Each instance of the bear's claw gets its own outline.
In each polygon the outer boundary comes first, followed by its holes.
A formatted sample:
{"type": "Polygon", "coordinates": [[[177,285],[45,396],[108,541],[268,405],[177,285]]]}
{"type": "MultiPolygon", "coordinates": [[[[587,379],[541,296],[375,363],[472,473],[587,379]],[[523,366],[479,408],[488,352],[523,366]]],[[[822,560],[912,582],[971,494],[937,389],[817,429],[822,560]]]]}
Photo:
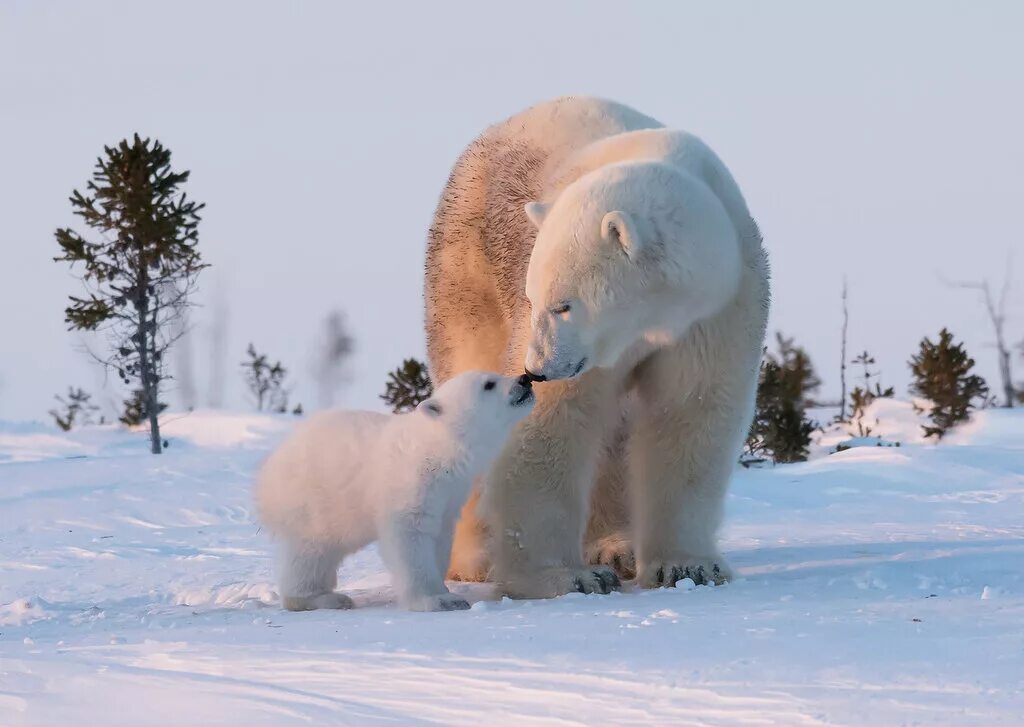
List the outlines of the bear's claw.
{"type": "Polygon", "coordinates": [[[731,578],[731,574],[725,564],[712,561],[704,562],[696,562],[683,560],[683,562],[662,562],[653,572],[649,569],[638,578],[639,584],[646,588],[669,587],[675,587],[679,581],[689,578],[696,585],[720,585],[726,582],[731,578]]]}
{"type": "Polygon", "coordinates": [[[620,579],[613,570],[605,566],[600,566],[592,569],[588,573],[578,575],[573,578],[573,585],[576,592],[587,594],[592,593],[607,594],[621,587],[620,579]]]}
{"type": "Polygon", "coordinates": [[[591,572],[596,582],[587,585],[582,577],[576,576],[573,581],[576,591],[582,593],[594,593],[607,594],[621,587],[621,583],[619,578],[613,570],[603,569],[595,569],[591,572]]]}

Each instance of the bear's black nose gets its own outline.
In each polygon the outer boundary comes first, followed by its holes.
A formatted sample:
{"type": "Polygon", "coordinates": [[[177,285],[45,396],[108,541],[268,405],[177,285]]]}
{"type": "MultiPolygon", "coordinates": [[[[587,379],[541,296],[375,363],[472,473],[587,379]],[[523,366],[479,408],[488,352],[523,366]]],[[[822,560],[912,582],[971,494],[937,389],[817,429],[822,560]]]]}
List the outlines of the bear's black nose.
{"type": "Polygon", "coordinates": [[[516,383],[521,386],[528,388],[531,388],[533,380],[529,374],[525,373],[516,378],[516,383]]]}
{"type": "Polygon", "coordinates": [[[533,373],[527,369],[525,369],[525,373],[520,377],[519,381],[522,383],[524,378],[531,382],[543,382],[547,380],[547,377],[543,375],[538,375],[533,373]]]}

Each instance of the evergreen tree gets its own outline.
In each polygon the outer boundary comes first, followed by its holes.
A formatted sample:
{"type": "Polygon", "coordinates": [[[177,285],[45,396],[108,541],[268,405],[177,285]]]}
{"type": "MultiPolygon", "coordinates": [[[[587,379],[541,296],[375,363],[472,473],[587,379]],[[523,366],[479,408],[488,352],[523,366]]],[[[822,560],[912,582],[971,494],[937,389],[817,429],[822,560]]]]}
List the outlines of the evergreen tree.
{"type": "Polygon", "coordinates": [[[816,426],[806,415],[806,408],[813,403],[809,395],[820,386],[820,380],[815,373],[809,357],[803,349],[795,345],[792,338],[785,338],[780,333],[776,335],[778,354],[767,353],[761,367],[756,401],[755,416],[747,440],[748,453],[755,456],[769,456],[774,462],[785,463],[803,461],[807,458],[811,435],[816,426]]]}
{"type": "MultiPolygon", "coordinates": [[[[124,408],[119,420],[124,425],[130,427],[137,426],[145,422],[149,419],[149,412],[147,408],[147,400],[144,392],[140,389],[136,389],[130,398],[124,400],[124,408]]],[[[164,411],[167,407],[166,403],[158,402],[156,414],[158,415],[164,411]]]]}
{"type": "Polygon", "coordinates": [[[70,431],[75,425],[86,425],[92,423],[91,415],[100,408],[91,402],[91,395],[80,388],[69,387],[67,398],[58,395],[54,397],[61,405],[61,409],[53,409],[48,412],[53,418],[56,425],[63,431],[70,431]]]}
{"type": "Polygon", "coordinates": [[[954,343],[952,334],[945,327],[940,331],[938,343],[926,338],[921,340],[919,352],[909,362],[913,377],[910,392],[929,400],[931,406],[929,414],[933,426],[923,426],[925,436],[939,439],[956,424],[968,420],[977,399],[986,399],[989,388],[981,377],[970,373],[975,363],[968,355],[961,343],[954,343]]]}
{"type": "Polygon", "coordinates": [[[431,396],[433,392],[433,386],[424,364],[413,358],[405,360],[401,367],[390,373],[385,392],[381,397],[391,408],[393,412],[399,413],[415,409],[418,404],[431,396]]]}
{"type": "Polygon", "coordinates": [[[55,236],[63,254],[55,260],[82,266],[81,278],[86,287],[86,297],[70,296],[71,304],[64,311],[69,330],[106,330],[112,351],[99,361],[117,372],[124,383],[137,382],[149,423],[152,453],[162,452],[158,418],[160,386],[165,379],[163,359],[176,338],[171,326],[184,312],[197,275],[204,267],[197,249],[199,214],[204,205],[189,200],[180,188],[189,179],[189,171],[175,172],[170,168],[171,152],[159,143],[135,135],[132,141],[123,140],[115,147],[105,147],[84,195],[75,189],[70,199],[74,214],[99,234],[99,241],[89,241],[70,228],[57,229],[55,236]]]}
{"type": "Polygon", "coordinates": [[[269,411],[277,413],[286,413],[288,405],[288,392],[285,388],[285,379],[287,375],[287,370],[280,361],[271,364],[265,354],[259,354],[251,342],[247,350],[248,360],[242,362],[243,374],[247,386],[254,397],[257,411],[269,411]]]}
{"type": "Polygon", "coordinates": [[[867,407],[875,400],[879,398],[890,398],[894,396],[894,387],[889,387],[883,390],[880,385],[880,380],[876,380],[872,386],[872,379],[879,379],[880,373],[869,368],[877,362],[866,350],[853,359],[851,363],[862,365],[861,385],[854,388],[850,393],[851,416],[850,421],[857,427],[852,433],[860,437],[867,437],[871,435],[872,428],[865,425],[864,420],[867,407]]]}

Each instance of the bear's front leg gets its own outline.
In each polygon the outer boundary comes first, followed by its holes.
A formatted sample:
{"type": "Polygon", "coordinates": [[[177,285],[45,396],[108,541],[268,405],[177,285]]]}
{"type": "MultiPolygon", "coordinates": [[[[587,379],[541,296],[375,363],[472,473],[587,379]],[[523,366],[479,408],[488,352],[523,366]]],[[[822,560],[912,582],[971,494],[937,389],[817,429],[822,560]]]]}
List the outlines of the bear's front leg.
{"type": "Polygon", "coordinates": [[[532,414],[512,435],[485,483],[480,505],[490,527],[494,579],[503,593],[516,598],[552,598],[572,591],[606,593],[621,585],[613,570],[605,565],[585,565],[582,545],[599,447],[613,399],[609,394],[610,372],[595,370],[576,380],[536,384],[537,403],[532,414]]]}
{"type": "Polygon", "coordinates": [[[674,348],[661,352],[646,363],[638,388],[641,410],[635,420],[629,447],[630,478],[638,584],[644,587],[674,586],[677,581],[690,577],[696,584],[723,583],[733,576],[718,548],[717,532],[721,522],[729,480],[734,470],[748,423],[753,389],[740,367],[729,378],[730,362],[692,362],[689,355],[674,348]]]}
{"type": "Polygon", "coordinates": [[[435,512],[412,511],[392,514],[379,526],[379,545],[382,558],[391,573],[398,600],[402,607],[414,611],[464,610],[469,608],[469,604],[465,599],[450,592],[445,584],[441,553],[450,547],[450,536],[441,533],[439,526],[440,516],[435,512]]]}

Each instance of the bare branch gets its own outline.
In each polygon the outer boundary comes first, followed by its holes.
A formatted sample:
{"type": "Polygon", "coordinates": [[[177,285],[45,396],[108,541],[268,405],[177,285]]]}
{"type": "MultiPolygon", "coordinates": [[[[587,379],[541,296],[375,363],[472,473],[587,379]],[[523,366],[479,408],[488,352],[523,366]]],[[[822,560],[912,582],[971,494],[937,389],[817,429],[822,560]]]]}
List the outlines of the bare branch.
{"type": "Polygon", "coordinates": [[[1004,408],[1013,408],[1016,397],[1016,393],[1013,380],[1011,354],[1005,340],[1006,304],[1012,284],[1012,252],[1008,257],[1005,274],[998,301],[994,300],[991,287],[987,278],[980,281],[951,281],[943,279],[944,284],[951,287],[979,292],[995,334],[999,368],[1004,398],[1004,408]]]}

